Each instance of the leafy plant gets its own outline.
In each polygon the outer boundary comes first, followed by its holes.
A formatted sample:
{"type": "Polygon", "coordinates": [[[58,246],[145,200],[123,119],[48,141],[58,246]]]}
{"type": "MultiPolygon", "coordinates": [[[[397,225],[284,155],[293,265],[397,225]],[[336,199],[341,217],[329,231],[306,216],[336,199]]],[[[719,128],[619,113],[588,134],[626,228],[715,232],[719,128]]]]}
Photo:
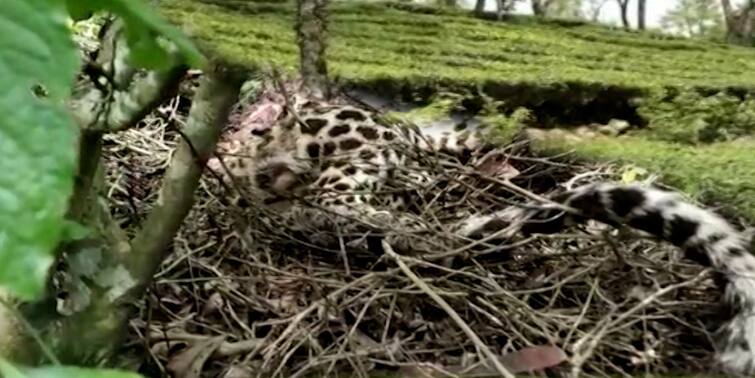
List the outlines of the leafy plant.
{"type": "MultiPolygon", "coordinates": [[[[110,11],[124,20],[131,61],[135,66],[150,68],[165,68],[186,63],[200,68],[204,63],[203,57],[187,38],[160,18],[140,0],[114,0],[105,2],[94,0],[5,0],[0,3],[0,73],[0,82],[5,92],[0,98],[0,148],[3,158],[0,162],[0,286],[13,297],[28,301],[38,299],[42,293],[53,258],[53,251],[63,238],[82,231],[64,218],[73,187],[80,131],[68,107],[74,83],[80,64],[72,38],[69,17],[77,20],[87,18],[97,11],[110,11]],[[169,42],[179,50],[180,62],[172,58],[167,44],[162,42],[169,42]]],[[[3,377],[75,377],[130,378],[139,375],[108,370],[89,370],[70,366],[20,367],[0,358],[0,372],[3,377]]]]}
{"type": "MultiPolygon", "coordinates": [[[[51,251],[58,242],[63,231],[63,219],[73,180],[77,139],[77,130],[65,105],[69,98],[79,63],[66,21],[66,9],[59,2],[40,0],[0,2],[0,29],[4,30],[0,55],[1,82],[6,94],[0,100],[0,111],[7,115],[0,120],[0,149],[5,157],[0,164],[0,230],[0,283],[22,299],[34,299],[41,293],[48,269],[52,261],[51,251]]],[[[130,0],[105,2],[71,0],[68,4],[76,3],[74,15],[79,15],[106,6],[124,16],[133,35],[129,40],[137,48],[133,50],[134,60],[148,66],[152,65],[147,56],[168,55],[154,40],[158,32],[176,42],[190,62],[201,65],[201,54],[174,29],[158,19],[140,2],[130,0]]]]}
{"type": "Polygon", "coordinates": [[[646,134],[649,138],[673,142],[678,142],[691,144],[700,143],[708,143],[731,140],[755,133],[755,98],[748,94],[742,98],[721,91],[711,95],[706,95],[694,90],[665,90],[656,92],[653,96],[645,100],[638,110],[641,116],[648,120],[650,128],[646,134]]]}
{"type": "Polygon", "coordinates": [[[198,68],[204,64],[204,57],[182,33],[165,22],[153,11],[141,1],[121,0],[102,1],[98,0],[67,0],[66,5],[71,17],[75,20],[88,19],[94,12],[103,11],[108,11],[122,18],[126,24],[127,39],[131,48],[132,62],[137,66],[155,69],[162,69],[178,63],[173,61],[166,50],[159,42],[159,38],[167,38],[178,47],[187,63],[198,68]]]}
{"type": "Polygon", "coordinates": [[[524,107],[517,107],[508,116],[499,110],[505,105],[505,101],[496,100],[480,92],[482,103],[482,108],[477,116],[482,122],[493,127],[493,136],[498,139],[500,143],[509,143],[520,130],[528,123],[532,121],[533,115],[531,111],[524,107]]]}
{"type": "MultiPolygon", "coordinates": [[[[462,109],[461,102],[465,99],[465,95],[444,91],[442,91],[433,95],[429,100],[429,104],[425,106],[403,113],[402,116],[413,121],[418,123],[434,121],[448,117],[453,111],[462,109]]],[[[420,98],[419,94],[416,99],[417,100],[421,99],[420,98]]]]}
{"type": "Polygon", "coordinates": [[[0,161],[0,284],[22,299],[32,299],[40,294],[52,259],[50,252],[58,242],[63,230],[63,217],[73,181],[77,130],[65,106],[78,66],[75,49],[70,39],[64,16],[64,9],[55,2],[40,0],[23,1],[14,0],[0,2],[0,28],[3,47],[0,51],[0,81],[5,93],[0,98],[0,112],[6,115],[0,118],[0,149],[4,158],[0,161]]]}

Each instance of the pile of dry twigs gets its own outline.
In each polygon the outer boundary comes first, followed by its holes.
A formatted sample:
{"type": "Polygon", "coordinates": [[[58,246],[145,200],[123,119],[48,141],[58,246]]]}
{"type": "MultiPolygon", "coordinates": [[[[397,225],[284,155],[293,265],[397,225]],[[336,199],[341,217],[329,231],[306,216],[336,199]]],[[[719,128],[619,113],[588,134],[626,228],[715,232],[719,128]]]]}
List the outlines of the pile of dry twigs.
{"type": "MultiPolygon", "coordinates": [[[[137,318],[132,320],[130,344],[125,349],[145,355],[142,371],[152,375],[168,372],[183,376],[253,377],[294,376],[364,376],[373,371],[394,371],[397,376],[454,376],[500,376],[500,369],[526,372],[539,364],[514,353],[522,350],[539,351],[541,359],[556,358],[546,372],[563,376],[596,376],[707,371],[714,348],[709,334],[716,324],[720,289],[714,286],[707,271],[692,262],[681,259],[679,251],[632,233],[617,232],[594,225],[557,234],[516,239],[506,248],[471,251],[460,247],[441,231],[422,237],[449,248],[408,254],[395,252],[379,255],[357,250],[342,251],[317,247],[292,234],[259,209],[230,207],[224,199],[232,195],[212,174],[206,174],[196,195],[196,203],[174,243],[172,255],[163,265],[137,318]]],[[[184,122],[188,98],[178,96],[138,127],[108,138],[106,149],[111,200],[116,217],[127,227],[140,221],[155,199],[161,176],[180,137],[176,130],[184,122]]],[[[560,185],[572,185],[611,178],[616,168],[581,164],[568,159],[535,156],[521,143],[508,149],[520,174],[510,181],[525,192],[543,196],[560,185]]],[[[480,206],[485,191],[509,202],[524,202],[527,198],[491,184],[453,204],[461,213],[480,206]]],[[[231,122],[239,121],[254,101],[239,106],[231,122]]],[[[425,219],[431,222],[441,210],[428,206],[425,219]]]]}

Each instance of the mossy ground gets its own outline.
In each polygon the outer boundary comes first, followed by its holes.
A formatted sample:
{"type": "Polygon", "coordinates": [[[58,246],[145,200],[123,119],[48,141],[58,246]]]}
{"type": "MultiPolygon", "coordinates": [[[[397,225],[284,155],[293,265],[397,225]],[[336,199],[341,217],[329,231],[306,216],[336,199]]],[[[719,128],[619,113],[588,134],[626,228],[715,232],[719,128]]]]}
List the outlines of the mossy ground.
{"type": "MultiPolygon", "coordinates": [[[[637,110],[636,99],[660,101],[654,94],[670,89],[713,94],[727,92],[746,103],[748,94],[755,93],[755,49],[738,47],[705,41],[676,38],[647,32],[628,31],[586,23],[561,21],[540,21],[527,17],[516,17],[500,22],[476,18],[467,12],[371,3],[333,2],[330,11],[328,62],[331,75],[342,82],[396,92],[425,92],[424,98],[443,90],[472,91],[476,89],[509,104],[508,111],[524,106],[534,111],[536,122],[544,123],[549,117],[572,124],[583,122],[605,122],[612,118],[620,118],[649,127],[641,133],[618,139],[606,137],[574,144],[563,141],[548,141],[548,149],[576,148],[578,155],[588,158],[616,160],[639,165],[662,175],[663,180],[702,200],[721,202],[734,207],[751,221],[755,221],[755,141],[718,141],[707,145],[681,144],[669,139],[668,135],[681,135],[677,128],[700,127],[693,120],[680,118],[676,114],[692,114],[683,107],[700,103],[674,104],[673,110],[653,109],[651,117],[637,110]]],[[[160,0],[162,13],[190,33],[204,46],[230,61],[252,67],[272,65],[291,71],[297,69],[298,53],[293,33],[294,5],[284,1],[198,0],[160,0]]],[[[717,123],[706,129],[728,126],[726,115],[718,114],[703,121],[717,123]]],[[[737,130],[751,130],[748,119],[741,120],[737,130]]]]}

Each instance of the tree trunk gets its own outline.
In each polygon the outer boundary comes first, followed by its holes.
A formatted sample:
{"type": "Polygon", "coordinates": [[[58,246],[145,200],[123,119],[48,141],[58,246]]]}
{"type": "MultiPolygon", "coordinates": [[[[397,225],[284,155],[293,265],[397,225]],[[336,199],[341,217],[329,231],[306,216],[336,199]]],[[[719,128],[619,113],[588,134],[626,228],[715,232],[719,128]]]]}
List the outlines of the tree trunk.
{"type": "Polygon", "coordinates": [[[597,22],[599,18],[602,8],[608,0],[600,0],[598,1],[592,1],[590,4],[590,20],[594,22],[597,22]]]}
{"type": "Polygon", "coordinates": [[[621,16],[622,23],[624,27],[628,29],[630,26],[628,18],[628,8],[629,0],[617,0],[618,4],[620,8],[621,16]]]}
{"type": "Polygon", "coordinates": [[[723,11],[725,21],[727,28],[727,34],[733,30],[734,20],[734,12],[730,2],[730,0],[721,0],[721,3],[723,11]]]}
{"type": "Polygon", "coordinates": [[[637,24],[638,29],[643,30],[647,29],[646,28],[646,0],[638,0],[637,16],[638,26],[637,24]]]}
{"type": "Polygon", "coordinates": [[[505,12],[505,0],[496,0],[497,10],[497,18],[500,22],[501,19],[502,21],[503,15],[505,12]]]}
{"type": "Polygon", "coordinates": [[[326,12],[328,0],[297,0],[297,21],[296,26],[297,40],[300,52],[300,71],[302,76],[304,89],[313,97],[324,99],[330,96],[327,74],[326,51],[326,37],[327,27],[326,12]]]}
{"type": "Polygon", "coordinates": [[[731,43],[740,44],[748,46],[755,44],[755,1],[749,0],[739,9],[734,9],[729,0],[722,0],[721,3],[723,10],[727,30],[726,33],[726,40],[731,43]]]}
{"type": "Polygon", "coordinates": [[[554,2],[554,0],[532,0],[532,7],[533,13],[537,16],[544,17],[548,15],[550,9],[554,2]]]}
{"type": "Polygon", "coordinates": [[[546,4],[544,4],[543,0],[532,0],[532,10],[534,15],[537,16],[542,17],[546,15],[546,4]]]}
{"type": "Polygon", "coordinates": [[[476,0],[474,11],[477,14],[482,14],[484,11],[485,6],[486,2],[485,0],[476,0]]]}

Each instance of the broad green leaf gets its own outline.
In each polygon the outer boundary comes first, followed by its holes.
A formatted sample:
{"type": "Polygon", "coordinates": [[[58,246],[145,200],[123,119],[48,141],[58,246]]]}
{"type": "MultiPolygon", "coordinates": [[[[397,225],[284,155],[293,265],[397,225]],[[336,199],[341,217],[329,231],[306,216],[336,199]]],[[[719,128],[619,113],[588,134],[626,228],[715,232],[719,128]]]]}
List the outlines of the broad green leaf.
{"type": "Polygon", "coordinates": [[[204,63],[204,58],[194,45],[181,31],[169,24],[160,17],[157,12],[151,9],[141,1],[131,0],[111,0],[110,7],[113,12],[122,16],[127,23],[127,27],[142,28],[152,30],[167,38],[173,42],[184,55],[187,63],[195,67],[201,67],[204,63]]]}
{"type": "Polygon", "coordinates": [[[72,0],[66,2],[67,9],[70,16],[74,21],[78,21],[89,18],[93,14],[93,9],[96,9],[96,0],[72,0]]]}
{"type": "Polygon", "coordinates": [[[26,378],[142,378],[141,375],[134,373],[122,371],[106,369],[89,369],[74,367],[69,367],[63,366],[59,367],[55,366],[49,366],[51,367],[46,367],[27,369],[22,370],[23,377],[26,378]]]}
{"type": "Polygon", "coordinates": [[[174,63],[169,60],[164,49],[157,44],[156,37],[161,36],[173,42],[181,52],[189,65],[200,68],[204,65],[205,61],[203,56],[190,40],[178,29],[174,27],[161,18],[158,14],[141,0],[114,0],[106,1],[84,0],[66,0],[67,5],[72,17],[84,15],[88,13],[103,10],[109,11],[119,16],[124,20],[129,38],[129,44],[132,49],[132,57],[134,64],[147,68],[165,68],[174,63]]]}
{"type": "Polygon", "coordinates": [[[130,49],[130,64],[148,69],[159,70],[167,69],[181,62],[174,62],[172,57],[163,47],[159,45],[156,34],[147,29],[130,27],[126,25],[127,38],[130,49]]]}
{"type": "Polygon", "coordinates": [[[4,359],[0,358],[0,374],[5,378],[24,378],[23,373],[15,366],[9,362],[4,359]]]}
{"type": "Polygon", "coordinates": [[[74,173],[77,129],[69,115],[66,104],[79,63],[66,23],[67,17],[61,2],[45,0],[1,0],[0,6],[0,86],[3,90],[0,100],[0,168],[0,286],[6,287],[23,299],[33,299],[41,293],[48,268],[53,260],[51,252],[60,239],[63,228],[63,218],[72,187],[74,173]]]}
{"type": "Polygon", "coordinates": [[[0,360],[0,372],[4,378],[143,378],[138,374],[129,372],[106,369],[91,369],[68,366],[47,366],[32,368],[26,368],[12,365],[9,361],[0,360]]]}

